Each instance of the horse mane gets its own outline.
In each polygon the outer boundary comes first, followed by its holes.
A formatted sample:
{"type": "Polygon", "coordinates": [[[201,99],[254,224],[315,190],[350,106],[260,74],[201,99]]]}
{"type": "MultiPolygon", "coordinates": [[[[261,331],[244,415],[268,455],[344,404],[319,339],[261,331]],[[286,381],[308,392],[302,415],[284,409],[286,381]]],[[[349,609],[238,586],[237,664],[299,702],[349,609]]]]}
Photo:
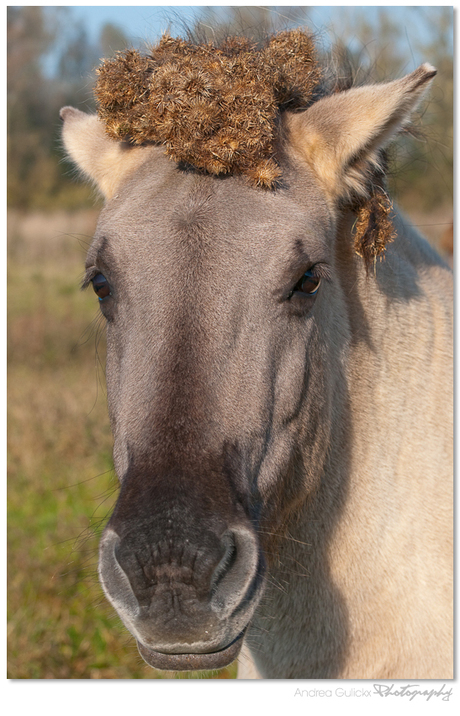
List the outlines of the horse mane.
{"type": "MultiPolygon", "coordinates": [[[[137,144],[153,143],[163,146],[167,155],[176,162],[213,175],[238,174],[246,176],[253,185],[267,189],[276,189],[282,172],[275,159],[275,145],[280,116],[285,111],[303,111],[322,96],[345,89],[352,84],[349,74],[337,76],[333,82],[319,62],[313,34],[296,29],[278,33],[258,42],[242,37],[228,36],[217,42],[198,42],[194,39],[173,38],[166,34],[144,55],[133,49],[120,52],[112,59],[105,60],[97,70],[98,79],[94,90],[98,106],[98,114],[111,138],[137,144]]],[[[353,197],[349,205],[357,215],[355,226],[355,249],[369,267],[383,253],[385,246],[393,237],[390,203],[384,187],[384,170],[369,166],[366,197],[353,197]]]]}

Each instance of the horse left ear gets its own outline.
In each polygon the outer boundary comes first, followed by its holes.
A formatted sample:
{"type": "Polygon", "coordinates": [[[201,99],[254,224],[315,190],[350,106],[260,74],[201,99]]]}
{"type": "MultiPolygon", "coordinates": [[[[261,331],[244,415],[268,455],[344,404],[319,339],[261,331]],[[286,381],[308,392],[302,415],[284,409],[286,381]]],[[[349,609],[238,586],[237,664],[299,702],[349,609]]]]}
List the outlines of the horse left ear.
{"type": "Polygon", "coordinates": [[[354,88],[320,99],[304,112],[294,114],[286,113],[284,119],[288,140],[292,148],[312,167],[327,193],[335,200],[348,197],[353,194],[364,195],[366,191],[366,175],[370,165],[379,166],[379,152],[397,131],[409,122],[412,111],[416,108],[437,72],[430,64],[424,64],[412,73],[397,81],[354,88]]]}
{"type": "Polygon", "coordinates": [[[60,116],[64,124],[62,134],[63,143],[67,153],[84,176],[95,183],[106,199],[110,199],[115,193],[121,181],[147,158],[148,148],[132,146],[124,142],[111,139],[106,135],[103,123],[99,119],[97,115],[84,113],[70,106],[66,106],[60,110],[60,116]]]}

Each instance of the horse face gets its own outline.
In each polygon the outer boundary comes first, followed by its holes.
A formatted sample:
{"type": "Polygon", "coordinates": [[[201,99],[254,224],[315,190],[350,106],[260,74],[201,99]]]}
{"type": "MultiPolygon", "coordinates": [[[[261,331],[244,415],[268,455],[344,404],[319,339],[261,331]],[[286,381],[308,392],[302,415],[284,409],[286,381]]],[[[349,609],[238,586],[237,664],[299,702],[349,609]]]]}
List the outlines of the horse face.
{"type": "Polygon", "coordinates": [[[243,179],[222,180],[179,171],[157,151],[128,179],[104,209],[87,260],[86,282],[95,286],[107,324],[107,390],[114,441],[115,466],[121,482],[120,496],[101,543],[100,574],[106,593],[140,644],[141,653],[152,665],[167,668],[203,668],[203,664],[219,665],[233,657],[263,590],[265,561],[259,533],[274,530],[292,498],[279,497],[298,494],[315,475],[298,462],[301,445],[311,445],[311,465],[322,462],[321,436],[328,433],[329,390],[324,379],[322,353],[329,352],[329,366],[339,359],[339,345],[326,347],[324,326],[334,288],[331,249],[332,220],[314,180],[306,180],[310,202],[306,210],[298,199],[301,188],[268,192],[249,187],[243,179]]]}
{"type": "Polygon", "coordinates": [[[340,454],[344,431],[337,418],[347,398],[346,362],[351,322],[359,320],[358,301],[353,302],[355,261],[351,242],[339,243],[336,234],[343,203],[366,192],[370,175],[377,170],[380,148],[397,128],[406,122],[435,71],[424,65],[406,78],[386,85],[359,88],[320,99],[304,112],[284,115],[277,152],[283,181],[276,190],[251,188],[242,177],[207,177],[169,162],[158,147],[130,147],[108,139],[99,120],[67,107],[63,110],[65,147],[79,167],[98,184],[108,200],[88,255],[86,284],[94,284],[107,325],[107,392],[114,437],[115,466],[121,482],[120,495],[101,542],[100,575],[107,596],[138,641],[140,652],[149,664],[165,669],[218,668],[236,657],[245,630],[261,598],[268,553],[267,541],[319,485],[331,442],[340,454]]]}

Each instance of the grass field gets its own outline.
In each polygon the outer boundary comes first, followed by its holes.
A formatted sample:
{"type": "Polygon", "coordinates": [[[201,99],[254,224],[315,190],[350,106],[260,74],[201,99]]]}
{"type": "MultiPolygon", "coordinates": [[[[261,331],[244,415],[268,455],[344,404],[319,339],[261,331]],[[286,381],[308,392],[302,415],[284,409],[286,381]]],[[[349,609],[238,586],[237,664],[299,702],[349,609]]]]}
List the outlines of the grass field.
{"type": "MultiPolygon", "coordinates": [[[[15,679],[155,679],[164,676],[144,665],[134,642],[104,598],[96,574],[98,537],[116,498],[117,484],[111,461],[112,442],[107,414],[104,381],[104,330],[93,291],[79,291],[86,249],[95,226],[97,211],[72,214],[26,215],[10,212],[8,227],[8,422],[8,523],[8,677],[15,679]]],[[[432,241],[437,245],[451,217],[416,217],[419,224],[430,227],[432,241]]],[[[190,677],[233,678],[235,667],[212,674],[194,674],[190,677]]]]}

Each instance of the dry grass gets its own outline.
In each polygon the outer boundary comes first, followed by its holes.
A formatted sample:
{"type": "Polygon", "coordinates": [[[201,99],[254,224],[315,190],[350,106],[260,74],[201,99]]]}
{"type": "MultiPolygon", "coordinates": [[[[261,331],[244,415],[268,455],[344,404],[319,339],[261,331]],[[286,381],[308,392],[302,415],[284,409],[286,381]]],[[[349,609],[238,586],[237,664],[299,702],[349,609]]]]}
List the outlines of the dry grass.
{"type": "Polygon", "coordinates": [[[246,174],[255,185],[273,187],[281,173],[273,158],[273,154],[279,110],[307,107],[322,78],[322,72],[317,62],[313,36],[297,28],[273,36],[260,46],[242,37],[227,37],[218,47],[211,43],[200,44],[166,35],[144,56],[132,49],[119,54],[113,60],[105,60],[97,70],[98,78],[95,88],[99,116],[104,121],[107,133],[114,139],[130,138],[133,143],[153,142],[163,145],[167,154],[177,162],[185,162],[213,174],[246,174]]]}

